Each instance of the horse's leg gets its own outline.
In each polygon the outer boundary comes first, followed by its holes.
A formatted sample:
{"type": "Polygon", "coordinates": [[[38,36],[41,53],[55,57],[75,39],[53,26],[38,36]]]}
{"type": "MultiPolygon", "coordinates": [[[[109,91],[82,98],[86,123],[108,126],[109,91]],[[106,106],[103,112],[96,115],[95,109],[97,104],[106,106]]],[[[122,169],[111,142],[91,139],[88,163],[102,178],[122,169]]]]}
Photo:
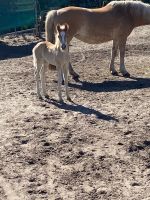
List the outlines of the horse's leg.
{"type": "Polygon", "coordinates": [[[45,75],[47,66],[46,64],[48,63],[43,62],[43,65],[41,69],[41,85],[42,91],[42,95],[47,98],[49,97],[47,93],[46,92],[46,84],[45,77],[46,79],[45,75]]]}
{"type": "Polygon", "coordinates": [[[55,66],[57,67],[58,75],[58,94],[60,103],[62,100],[63,102],[62,95],[61,87],[62,81],[62,70],[60,66],[55,66]]]}
{"type": "Polygon", "coordinates": [[[79,74],[78,74],[74,71],[72,66],[70,62],[69,64],[69,72],[73,79],[75,79],[75,80],[79,78],[80,77],[79,74]]]}
{"type": "Polygon", "coordinates": [[[114,75],[118,75],[118,73],[115,69],[114,64],[115,58],[117,54],[118,46],[118,41],[114,40],[113,39],[113,44],[111,56],[110,69],[111,74],[114,75]]]}
{"type": "Polygon", "coordinates": [[[120,40],[119,44],[120,58],[120,71],[124,77],[130,77],[130,75],[127,71],[125,67],[124,61],[125,53],[125,47],[127,38],[122,39],[124,40],[120,40]]]}
{"type": "Polygon", "coordinates": [[[67,64],[68,65],[64,65],[63,68],[64,80],[65,84],[65,88],[67,99],[67,100],[71,101],[71,99],[69,95],[68,86],[68,69],[69,65],[67,64]]]}
{"type": "MultiPolygon", "coordinates": [[[[79,74],[76,73],[73,68],[70,62],[69,63],[69,72],[73,79],[75,79],[75,80],[79,78],[80,77],[79,74]]],[[[68,37],[68,44],[69,44],[73,37],[73,35],[71,32],[70,35],[68,37]]],[[[69,46],[68,49],[69,51],[69,46]]]]}

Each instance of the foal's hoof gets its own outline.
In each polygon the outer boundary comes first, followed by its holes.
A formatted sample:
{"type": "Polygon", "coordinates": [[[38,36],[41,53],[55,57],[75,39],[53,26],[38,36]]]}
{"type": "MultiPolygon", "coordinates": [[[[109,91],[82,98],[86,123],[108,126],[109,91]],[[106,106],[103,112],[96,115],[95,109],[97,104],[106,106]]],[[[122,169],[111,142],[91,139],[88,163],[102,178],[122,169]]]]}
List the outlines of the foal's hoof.
{"type": "Polygon", "coordinates": [[[58,102],[61,103],[63,103],[63,99],[61,98],[59,98],[58,102]]]}
{"type": "Polygon", "coordinates": [[[111,70],[111,74],[114,76],[118,76],[118,72],[116,71],[112,72],[111,70]]]}
{"type": "Polygon", "coordinates": [[[48,70],[56,71],[56,66],[55,66],[51,64],[49,64],[48,68],[50,69],[48,70]]]}
{"type": "Polygon", "coordinates": [[[65,83],[63,79],[62,81],[62,85],[66,84],[65,83]]]}
{"type": "Polygon", "coordinates": [[[73,102],[70,97],[67,97],[67,100],[71,102],[73,102]]]}
{"type": "Polygon", "coordinates": [[[129,78],[130,77],[130,73],[126,72],[128,73],[123,74],[124,77],[129,78]]]}

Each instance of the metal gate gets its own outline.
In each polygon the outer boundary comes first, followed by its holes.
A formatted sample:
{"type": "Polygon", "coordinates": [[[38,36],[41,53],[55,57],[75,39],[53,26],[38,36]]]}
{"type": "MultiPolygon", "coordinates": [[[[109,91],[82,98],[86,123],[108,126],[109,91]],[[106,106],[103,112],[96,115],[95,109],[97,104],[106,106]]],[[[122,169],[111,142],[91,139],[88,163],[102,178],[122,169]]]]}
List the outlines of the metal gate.
{"type": "Polygon", "coordinates": [[[20,27],[21,27],[24,29],[25,29],[30,26],[33,26],[35,23],[35,0],[0,0],[0,33],[10,32],[20,27]]]}

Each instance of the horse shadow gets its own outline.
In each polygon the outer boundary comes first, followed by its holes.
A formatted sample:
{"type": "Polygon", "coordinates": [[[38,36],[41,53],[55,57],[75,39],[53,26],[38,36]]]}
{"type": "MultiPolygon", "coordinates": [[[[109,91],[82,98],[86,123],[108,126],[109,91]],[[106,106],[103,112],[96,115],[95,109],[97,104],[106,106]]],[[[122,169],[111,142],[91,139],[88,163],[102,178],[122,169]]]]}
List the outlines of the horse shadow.
{"type": "Polygon", "coordinates": [[[89,108],[85,106],[72,102],[72,104],[67,104],[64,102],[59,102],[54,99],[46,99],[45,101],[48,103],[53,105],[59,108],[59,109],[63,109],[64,110],[77,112],[81,113],[85,115],[93,115],[98,119],[104,120],[107,121],[114,121],[118,122],[118,118],[117,120],[115,117],[108,115],[102,113],[92,108],[89,108]]]}
{"type": "Polygon", "coordinates": [[[1,41],[0,42],[0,60],[2,60],[10,58],[19,58],[24,56],[28,56],[32,54],[32,50],[33,48],[37,43],[38,42],[34,42],[30,43],[17,46],[10,46],[5,43],[1,41]]]}
{"type": "Polygon", "coordinates": [[[90,91],[95,92],[118,92],[127,90],[140,89],[146,88],[150,88],[150,78],[143,78],[131,77],[127,80],[117,80],[109,81],[111,80],[100,82],[101,83],[96,83],[84,81],[77,80],[79,81],[75,83],[69,83],[69,86],[75,88],[82,90],[90,91]]]}

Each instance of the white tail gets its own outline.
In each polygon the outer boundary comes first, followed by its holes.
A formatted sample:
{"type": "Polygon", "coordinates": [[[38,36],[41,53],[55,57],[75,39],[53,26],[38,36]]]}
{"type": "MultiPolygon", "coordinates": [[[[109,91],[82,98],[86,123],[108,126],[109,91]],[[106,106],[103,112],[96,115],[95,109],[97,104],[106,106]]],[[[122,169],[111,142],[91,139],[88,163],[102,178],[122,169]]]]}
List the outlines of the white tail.
{"type": "Polygon", "coordinates": [[[55,36],[54,35],[54,30],[55,32],[54,27],[54,23],[53,23],[54,21],[53,17],[54,19],[55,16],[57,12],[56,10],[52,10],[50,11],[49,11],[46,17],[45,26],[45,28],[46,40],[50,42],[54,43],[55,36]]]}

